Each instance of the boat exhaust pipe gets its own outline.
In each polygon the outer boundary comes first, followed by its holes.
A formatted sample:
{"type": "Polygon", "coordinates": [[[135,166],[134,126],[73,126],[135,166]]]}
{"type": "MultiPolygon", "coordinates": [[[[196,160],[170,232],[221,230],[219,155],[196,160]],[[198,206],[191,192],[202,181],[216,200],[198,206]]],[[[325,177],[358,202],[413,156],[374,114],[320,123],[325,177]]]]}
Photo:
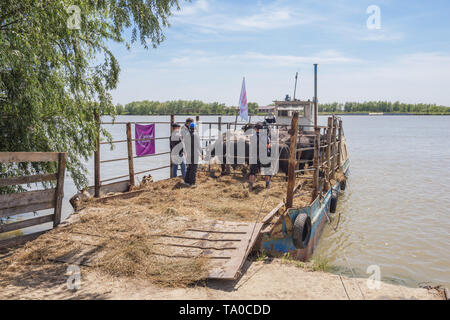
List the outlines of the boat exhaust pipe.
{"type": "Polygon", "coordinates": [[[318,107],[317,88],[317,70],[318,64],[314,64],[314,126],[315,130],[317,130],[318,122],[318,107]]]}

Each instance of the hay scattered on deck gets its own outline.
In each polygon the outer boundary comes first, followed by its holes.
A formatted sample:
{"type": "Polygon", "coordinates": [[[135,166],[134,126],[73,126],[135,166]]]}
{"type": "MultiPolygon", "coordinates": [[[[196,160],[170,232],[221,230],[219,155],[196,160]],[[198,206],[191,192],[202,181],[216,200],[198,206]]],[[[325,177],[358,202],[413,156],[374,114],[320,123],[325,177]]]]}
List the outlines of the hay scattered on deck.
{"type": "Polygon", "coordinates": [[[87,209],[79,213],[71,224],[50,231],[37,239],[14,251],[13,255],[4,259],[0,266],[3,276],[11,279],[31,270],[36,266],[46,266],[50,264],[79,264],[86,267],[83,272],[97,270],[113,276],[146,279],[163,286],[182,287],[207,278],[208,262],[203,256],[185,258],[167,257],[156,244],[160,236],[168,232],[177,233],[187,228],[195,225],[194,221],[181,217],[156,214],[149,210],[145,211],[129,209],[125,210],[121,207],[116,209],[108,207],[101,209],[87,209]]]}
{"type": "MultiPolygon", "coordinates": [[[[79,213],[71,217],[71,223],[52,230],[37,239],[14,251],[12,255],[0,261],[0,270],[4,279],[18,277],[26,271],[35,270],[51,264],[80,264],[85,272],[97,270],[115,277],[129,277],[147,279],[162,286],[181,287],[206,279],[208,274],[208,259],[202,256],[192,257],[183,257],[171,255],[157,244],[164,234],[178,234],[189,228],[201,225],[204,220],[246,221],[251,222],[260,221],[285,197],[287,184],[284,175],[273,177],[270,189],[266,192],[264,178],[259,176],[253,191],[249,191],[247,178],[242,176],[222,176],[214,178],[207,171],[199,171],[197,180],[198,188],[184,188],[181,178],[155,182],[141,186],[145,191],[138,196],[130,199],[116,199],[103,203],[89,200],[83,204],[87,207],[79,213]],[[261,212],[258,211],[265,196],[264,205],[261,212]]],[[[305,180],[303,186],[295,196],[293,204],[297,207],[307,206],[311,201],[311,180],[305,180]]]]}
{"type": "MultiPolygon", "coordinates": [[[[212,178],[205,168],[200,168],[205,171],[199,171],[197,177],[197,188],[185,188],[181,178],[160,181],[142,186],[147,191],[134,198],[121,200],[112,200],[105,203],[100,203],[92,201],[86,205],[93,207],[123,207],[144,210],[151,210],[158,213],[166,213],[170,210],[180,215],[197,219],[206,218],[221,220],[254,222],[259,217],[259,221],[286,197],[287,182],[284,174],[272,178],[271,186],[266,195],[264,177],[258,177],[253,191],[249,191],[248,181],[247,177],[235,175],[229,175],[212,178]],[[259,209],[265,197],[264,204],[260,214],[259,209]]],[[[294,199],[294,206],[301,207],[309,205],[311,201],[311,193],[312,185],[311,180],[304,180],[303,186],[294,199]]]]}

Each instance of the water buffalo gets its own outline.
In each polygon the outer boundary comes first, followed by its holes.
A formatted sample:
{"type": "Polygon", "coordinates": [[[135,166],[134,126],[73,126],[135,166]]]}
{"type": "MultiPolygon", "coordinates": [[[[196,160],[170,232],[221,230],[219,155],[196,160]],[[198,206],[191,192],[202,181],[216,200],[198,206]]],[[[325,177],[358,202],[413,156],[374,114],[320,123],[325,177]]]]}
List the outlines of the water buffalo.
{"type": "MultiPolygon", "coordinates": [[[[231,132],[228,143],[229,143],[228,150],[227,150],[226,139],[226,134],[222,134],[222,154],[219,160],[222,168],[222,173],[226,173],[228,171],[229,165],[235,167],[240,164],[249,164],[250,148],[250,137],[242,132],[231,132]],[[234,150],[233,155],[227,158],[227,151],[229,150],[234,150]],[[237,151],[242,150],[241,153],[237,151]]],[[[286,130],[280,130],[278,139],[279,157],[279,166],[278,170],[285,173],[287,176],[288,172],[289,153],[290,143],[290,136],[286,130]]],[[[303,160],[299,165],[298,169],[303,170],[305,166],[305,162],[304,161],[309,160],[309,164],[311,167],[314,154],[314,150],[305,150],[300,153],[300,160],[303,160]]],[[[301,136],[297,144],[297,149],[304,148],[310,148],[313,144],[313,139],[310,137],[301,136]]],[[[211,158],[217,155],[216,149],[220,147],[220,142],[218,139],[214,144],[210,145],[211,158]]],[[[248,125],[242,129],[249,129],[251,125],[248,125]]]]}

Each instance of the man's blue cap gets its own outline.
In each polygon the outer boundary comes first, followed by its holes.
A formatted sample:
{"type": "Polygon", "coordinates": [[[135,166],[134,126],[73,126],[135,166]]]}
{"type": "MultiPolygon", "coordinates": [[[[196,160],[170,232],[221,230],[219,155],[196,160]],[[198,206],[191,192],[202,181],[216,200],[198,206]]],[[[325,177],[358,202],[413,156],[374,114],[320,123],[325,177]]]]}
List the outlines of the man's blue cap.
{"type": "Polygon", "coordinates": [[[196,124],[192,122],[191,124],[190,122],[190,128],[193,129],[196,127],[196,124]]]}

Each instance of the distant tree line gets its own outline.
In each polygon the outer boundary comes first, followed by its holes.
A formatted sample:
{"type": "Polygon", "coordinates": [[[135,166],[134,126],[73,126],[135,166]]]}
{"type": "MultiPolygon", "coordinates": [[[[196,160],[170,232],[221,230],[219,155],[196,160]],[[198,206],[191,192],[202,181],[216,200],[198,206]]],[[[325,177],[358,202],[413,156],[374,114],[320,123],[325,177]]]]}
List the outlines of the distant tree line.
{"type": "MultiPolygon", "coordinates": [[[[188,101],[184,100],[169,101],[165,102],[153,101],[143,100],[145,101],[137,101],[129,103],[124,106],[120,104],[116,105],[116,113],[119,115],[167,115],[171,114],[180,115],[209,115],[236,115],[236,107],[227,107],[225,104],[216,102],[207,103],[197,100],[188,101]]],[[[319,104],[319,112],[326,113],[404,113],[427,114],[450,114],[450,108],[433,104],[408,104],[397,102],[373,101],[367,102],[355,102],[319,104]]],[[[264,113],[258,113],[258,104],[252,102],[248,104],[249,110],[249,114],[256,115],[264,113]]]]}
{"type": "MultiPolygon", "coordinates": [[[[146,100],[144,101],[138,101],[129,103],[124,106],[120,104],[116,105],[116,113],[119,115],[167,115],[171,114],[188,115],[204,114],[219,115],[236,115],[236,107],[227,107],[225,104],[216,102],[211,103],[207,103],[197,100],[190,101],[180,100],[163,102],[146,100]]],[[[250,114],[257,114],[258,108],[258,103],[248,103],[249,111],[250,114]]]]}
{"type": "Polygon", "coordinates": [[[319,112],[330,113],[382,113],[404,113],[427,114],[450,114],[450,107],[438,106],[434,104],[409,104],[397,102],[377,101],[371,101],[367,102],[351,102],[341,103],[319,104],[319,112]]]}

